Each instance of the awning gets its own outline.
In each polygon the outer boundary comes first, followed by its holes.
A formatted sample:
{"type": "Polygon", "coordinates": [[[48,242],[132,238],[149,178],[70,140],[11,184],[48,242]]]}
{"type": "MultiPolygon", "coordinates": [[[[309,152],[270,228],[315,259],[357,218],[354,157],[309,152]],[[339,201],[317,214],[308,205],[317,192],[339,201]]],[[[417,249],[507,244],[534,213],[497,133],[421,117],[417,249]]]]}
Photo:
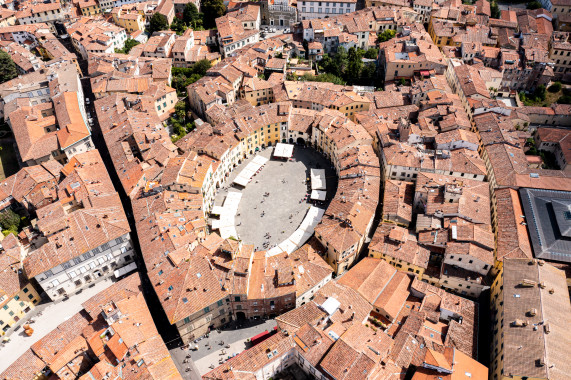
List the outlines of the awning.
{"type": "Polygon", "coordinates": [[[238,175],[233,182],[241,186],[245,187],[254,175],[268,160],[268,159],[262,156],[256,156],[238,175]]]}
{"type": "Polygon", "coordinates": [[[311,195],[311,199],[323,201],[326,199],[326,191],[318,190],[312,190],[311,195]]]}
{"type": "Polygon", "coordinates": [[[296,231],[285,240],[273,248],[266,252],[266,257],[270,257],[285,252],[291,253],[303,245],[306,241],[310,239],[314,232],[314,229],[321,219],[325,211],[320,208],[312,206],[308,211],[302,222],[296,231]]]}
{"type": "Polygon", "coordinates": [[[277,143],[274,149],[273,155],[274,157],[283,158],[288,158],[292,157],[293,153],[293,150],[294,146],[290,144],[277,143]]]}
{"type": "Polygon", "coordinates": [[[326,188],[326,177],[325,170],[323,169],[311,169],[311,178],[312,190],[325,190],[326,188]]]}
{"type": "Polygon", "coordinates": [[[426,70],[421,70],[420,73],[421,75],[426,76],[430,76],[430,72],[426,70]]]}
{"type": "Polygon", "coordinates": [[[214,206],[211,211],[210,213],[214,215],[220,215],[222,213],[223,209],[223,207],[219,206],[214,206]]]}

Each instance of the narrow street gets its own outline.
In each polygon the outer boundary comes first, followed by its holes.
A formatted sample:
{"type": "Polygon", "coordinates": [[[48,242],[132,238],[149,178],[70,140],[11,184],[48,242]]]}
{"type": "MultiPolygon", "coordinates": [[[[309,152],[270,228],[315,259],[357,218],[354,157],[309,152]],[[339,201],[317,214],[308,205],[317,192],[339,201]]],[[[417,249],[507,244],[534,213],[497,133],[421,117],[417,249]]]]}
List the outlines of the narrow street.
{"type": "Polygon", "coordinates": [[[142,256],[130,199],[125,192],[115,169],[97,119],[97,115],[94,104],[95,99],[91,90],[90,81],[87,70],[87,61],[83,59],[74,49],[69,38],[60,40],[68,50],[76,53],[83,76],[81,82],[85,98],[90,100],[89,104],[86,104],[86,108],[93,118],[92,135],[92,139],[95,146],[99,151],[114,186],[120,197],[125,212],[128,219],[131,232],[132,245],[135,252],[135,261],[138,267],[138,272],[140,276],[144,295],[155,324],[165,343],[169,349],[176,347],[182,344],[179,334],[175,327],[171,325],[150,282],[146,272],[145,264],[142,256]]]}

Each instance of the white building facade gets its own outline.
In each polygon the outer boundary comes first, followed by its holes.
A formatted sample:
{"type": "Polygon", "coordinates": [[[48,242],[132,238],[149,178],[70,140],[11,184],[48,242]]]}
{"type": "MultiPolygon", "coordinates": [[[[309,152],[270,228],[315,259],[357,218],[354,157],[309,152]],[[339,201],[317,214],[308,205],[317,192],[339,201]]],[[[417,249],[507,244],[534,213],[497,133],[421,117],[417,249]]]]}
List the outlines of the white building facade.
{"type": "Polygon", "coordinates": [[[134,254],[129,233],[101,245],[70,260],[45,271],[34,277],[46,294],[54,301],[68,297],[87,287],[99,279],[113,276],[113,271],[133,262],[134,254]]]}
{"type": "Polygon", "coordinates": [[[346,13],[356,12],[356,0],[352,1],[353,0],[343,1],[338,0],[336,1],[298,1],[297,7],[301,20],[306,20],[318,18],[327,18],[346,13]]]}

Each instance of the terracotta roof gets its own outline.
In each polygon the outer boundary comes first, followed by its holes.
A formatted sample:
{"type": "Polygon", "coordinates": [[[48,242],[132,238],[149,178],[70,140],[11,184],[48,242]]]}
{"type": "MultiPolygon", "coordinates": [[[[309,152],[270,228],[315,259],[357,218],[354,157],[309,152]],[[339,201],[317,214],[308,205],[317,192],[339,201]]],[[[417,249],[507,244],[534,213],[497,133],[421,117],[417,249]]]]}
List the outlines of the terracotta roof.
{"type": "Polygon", "coordinates": [[[565,379],[571,369],[571,365],[563,348],[571,343],[571,336],[568,327],[571,322],[571,310],[565,277],[563,272],[546,263],[540,266],[536,260],[524,259],[505,259],[503,265],[502,283],[503,287],[499,301],[504,302],[501,310],[504,321],[504,327],[500,330],[503,335],[504,351],[503,370],[505,374],[516,373],[530,377],[556,379],[565,379]],[[546,286],[521,286],[524,280],[537,284],[541,283],[546,286]],[[517,320],[529,322],[524,326],[516,326],[517,320]],[[538,360],[543,360],[545,366],[540,366],[536,364],[538,360]],[[530,315],[531,309],[535,309],[535,313],[530,315]],[[539,328],[534,327],[543,320],[539,328]],[[523,345],[527,350],[518,349],[523,345]]]}
{"type": "Polygon", "coordinates": [[[497,234],[497,241],[496,260],[502,261],[506,258],[533,258],[529,237],[523,216],[524,214],[519,196],[516,190],[506,188],[504,189],[495,189],[497,216],[496,215],[497,224],[496,228],[497,234]]]}
{"type": "Polygon", "coordinates": [[[82,207],[68,214],[59,211],[51,206],[48,213],[38,212],[41,219],[39,224],[40,228],[44,226],[47,235],[49,231],[48,241],[37,249],[28,254],[24,261],[24,268],[28,277],[34,277],[39,274],[101,245],[126,234],[130,231],[119,197],[115,191],[97,149],[74,156],[62,170],[66,174],[66,178],[57,185],[58,198],[68,203],[70,198],[76,200],[82,207]],[[55,225],[66,227],[56,233],[50,229],[55,225]]]}

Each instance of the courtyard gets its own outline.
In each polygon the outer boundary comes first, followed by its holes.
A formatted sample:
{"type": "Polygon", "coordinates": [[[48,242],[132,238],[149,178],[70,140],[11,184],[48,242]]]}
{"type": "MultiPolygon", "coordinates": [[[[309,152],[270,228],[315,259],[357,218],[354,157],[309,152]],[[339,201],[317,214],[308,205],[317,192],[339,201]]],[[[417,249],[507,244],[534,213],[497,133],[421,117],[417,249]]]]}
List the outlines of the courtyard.
{"type": "Polygon", "coordinates": [[[254,159],[255,155],[241,163],[231,174],[217,195],[215,201],[215,205],[221,205],[229,191],[240,191],[242,195],[236,217],[236,230],[238,234],[238,238],[246,244],[253,244],[256,250],[266,250],[280,243],[291,235],[299,226],[311,205],[306,198],[311,193],[310,184],[306,181],[310,175],[310,168],[320,168],[326,170],[327,184],[327,200],[316,205],[325,209],[330,199],[334,197],[337,184],[337,177],[334,169],[326,158],[311,148],[296,146],[291,160],[271,159],[273,148],[267,148],[257,154],[270,159],[261,170],[250,182],[245,188],[235,188],[230,185],[243,168],[254,159]]]}

